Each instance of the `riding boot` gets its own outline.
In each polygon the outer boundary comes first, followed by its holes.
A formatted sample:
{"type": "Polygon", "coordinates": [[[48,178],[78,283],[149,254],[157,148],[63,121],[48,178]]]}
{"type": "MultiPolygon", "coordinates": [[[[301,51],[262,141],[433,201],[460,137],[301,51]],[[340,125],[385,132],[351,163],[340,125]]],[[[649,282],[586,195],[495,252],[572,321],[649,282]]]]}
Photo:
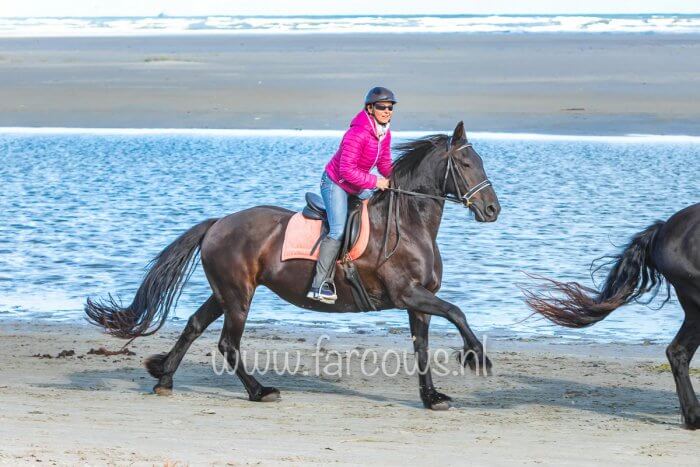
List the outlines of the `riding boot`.
{"type": "Polygon", "coordinates": [[[321,242],[319,248],[319,256],[316,264],[315,273],[311,288],[306,297],[326,303],[334,303],[337,298],[334,285],[331,276],[335,266],[335,262],[341,245],[341,241],[329,237],[325,237],[321,242]]]}

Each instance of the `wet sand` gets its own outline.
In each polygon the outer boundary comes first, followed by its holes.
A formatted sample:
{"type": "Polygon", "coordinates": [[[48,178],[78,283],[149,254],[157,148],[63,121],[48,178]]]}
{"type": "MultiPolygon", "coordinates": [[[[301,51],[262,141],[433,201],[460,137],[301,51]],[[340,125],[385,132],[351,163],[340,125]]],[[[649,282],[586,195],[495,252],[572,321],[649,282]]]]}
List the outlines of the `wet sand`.
{"type": "Polygon", "coordinates": [[[699,35],[565,34],[489,35],[485,34],[378,34],[312,35],[171,36],[167,37],[0,39],[0,126],[344,129],[368,87],[381,83],[394,89],[401,100],[393,124],[397,130],[446,130],[463,118],[469,131],[530,132],[569,134],[700,134],[700,44],[699,35]]]}
{"type": "MultiPolygon", "coordinates": [[[[437,388],[455,398],[451,410],[436,413],[422,408],[417,392],[417,376],[363,376],[357,359],[351,359],[350,375],[315,374],[315,358],[323,371],[334,359],[332,351],[392,349],[411,352],[410,335],[403,328],[386,335],[331,334],[317,358],[317,339],[324,331],[308,329],[292,333],[269,327],[248,328],[242,344],[247,353],[256,350],[298,351],[309,374],[263,375],[260,380],[281,390],[282,400],[269,403],[249,403],[236,377],[213,372],[210,353],[216,354],[217,331],[215,326],[194,343],[175,377],[175,393],[168,397],[149,394],[154,381],[141,366],[146,356],[171,349],[180,329],[170,324],[155,336],[135,340],[129,347],[136,355],[101,356],[87,353],[102,346],[116,351],[125,343],[83,325],[30,323],[5,320],[0,323],[0,464],[11,465],[240,465],[361,464],[390,465],[538,464],[561,465],[695,465],[700,452],[698,433],[681,429],[673,381],[659,346],[568,344],[510,341],[486,342],[495,367],[493,376],[460,375],[435,376],[437,388]],[[63,351],[74,351],[74,355],[56,358],[63,351]],[[49,353],[53,358],[32,357],[49,353]]],[[[459,345],[459,338],[434,332],[430,348],[451,350],[459,345]]],[[[448,368],[458,368],[451,358],[448,368]]]]}

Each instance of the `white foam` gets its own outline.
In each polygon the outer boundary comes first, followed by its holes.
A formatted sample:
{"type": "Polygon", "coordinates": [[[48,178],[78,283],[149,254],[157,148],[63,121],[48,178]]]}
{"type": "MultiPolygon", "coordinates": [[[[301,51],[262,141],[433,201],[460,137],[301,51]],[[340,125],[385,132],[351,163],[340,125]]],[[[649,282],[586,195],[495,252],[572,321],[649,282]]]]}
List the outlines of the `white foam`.
{"type": "Polygon", "coordinates": [[[0,37],[13,37],[138,36],[195,34],[300,34],[323,33],[339,34],[346,33],[700,33],[700,15],[570,16],[535,15],[531,16],[485,15],[479,16],[454,15],[450,16],[350,16],[244,17],[222,16],[196,17],[79,18],[0,18],[0,37]]]}
{"type": "MultiPolygon", "coordinates": [[[[129,136],[150,135],[238,137],[269,137],[340,138],[346,130],[282,129],[209,129],[187,128],[83,128],[61,127],[0,127],[0,134],[19,135],[64,135],[129,136]]],[[[570,141],[620,143],[681,143],[700,144],[700,136],[677,135],[636,134],[614,135],[590,135],[523,133],[469,132],[468,136],[473,139],[490,140],[537,141],[570,141]]],[[[424,131],[420,130],[392,131],[394,138],[418,138],[437,133],[450,133],[452,129],[424,131]]]]}

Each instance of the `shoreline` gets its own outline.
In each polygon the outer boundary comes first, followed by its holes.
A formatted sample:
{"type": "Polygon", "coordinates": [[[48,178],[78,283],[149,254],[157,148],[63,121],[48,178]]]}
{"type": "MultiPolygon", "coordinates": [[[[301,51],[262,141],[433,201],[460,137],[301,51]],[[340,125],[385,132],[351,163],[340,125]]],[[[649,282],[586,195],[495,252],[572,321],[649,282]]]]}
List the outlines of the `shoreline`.
{"type": "MultiPolygon", "coordinates": [[[[663,357],[666,348],[674,337],[643,337],[636,340],[615,340],[616,335],[607,338],[573,334],[565,334],[566,328],[554,328],[556,335],[533,331],[521,332],[515,331],[504,335],[502,329],[481,330],[473,329],[480,340],[496,343],[497,348],[513,350],[524,349],[565,349],[571,347],[582,347],[615,355],[615,350],[607,352],[611,349],[618,349],[644,355],[652,356],[657,354],[663,357]]],[[[409,333],[408,319],[373,322],[359,322],[355,325],[339,326],[330,318],[323,322],[321,316],[312,323],[300,321],[296,322],[283,319],[272,322],[268,319],[263,318],[256,320],[253,316],[247,320],[246,329],[256,332],[264,331],[269,333],[296,334],[316,336],[324,334],[344,339],[352,337],[378,339],[409,333]]],[[[0,327],[22,327],[38,321],[43,326],[54,326],[95,331],[97,328],[79,313],[74,316],[51,317],[41,316],[41,313],[28,313],[29,316],[23,317],[18,313],[6,312],[0,314],[0,327]]],[[[430,332],[434,339],[460,341],[459,333],[453,325],[446,321],[440,323],[433,321],[430,332]]],[[[164,324],[172,332],[181,333],[188,322],[186,317],[169,317],[164,324]]],[[[207,330],[218,333],[222,328],[222,320],[218,319],[207,330]]]]}
{"type": "MultiPolygon", "coordinates": [[[[616,463],[694,465],[700,452],[696,433],[681,429],[675,390],[661,346],[542,346],[535,343],[498,343],[489,354],[495,368],[492,376],[461,375],[434,376],[436,387],[454,398],[453,407],[445,412],[432,412],[421,408],[416,375],[362,376],[354,359],[346,375],[264,374],[259,380],[282,390],[282,401],[267,404],[247,402],[238,379],[225,373],[217,375],[211,367],[219,332],[207,331],[191,348],[175,376],[174,394],[168,398],[150,395],[154,381],[141,365],[145,356],[169,350],[180,333],[169,325],[152,337],[137,339],[128,346],[136,355],[99,356],[88,351],[102,347],[116,351],[125,343],[95,329],[59,324],[0,322],[0,350],[6,356],[0,365],[0,437],[0,464],[51,462],[59,464],[90,463],[205,463],[243,465],[252,462],[292,465],[315,462],[347,465],[372,462],[395,466],[428,462],[450,464],[468,458],[480,463],[516,464],[545,462],[599,464],[616,463]],[[188,432],[185,439],[172,430],[188,432]],[[48,353],[52,358],[31,357],[48,353]],[[432,449],[417,449],[419,443],[432,449]],[[64,349],[69,355],[57,358],[64,349]]],[[[249,351],[297,352],[310,369],[316,352],[317,330],[284,331],[250,327],[243,336],[242,349],[249,351]]],[[[322,358],[351,350],[404,351],[412,355],[411,335],[405,334],[334,336],[323,342],[322,358]]],[[[431,335],[431,349],[453,349],[460,339],[431,335]]]]}
{"type": "MultiPolygon", "coordinates": [[[[113,128],[87,127],[0,127],[0,135],[85,135],[150,136],[154,135],[232,137],[307,137],[338,138],[343,136],[345,129],[301,129],[279,128],[256,129],[220,128],[113,128]]],[[[678,134],[613,134],[607,135],[579,134],[488,132],[470,132],[469,136],[477,139],[492,140],[545,141],[572,141],[638,143],[644,142],[661,143],[700,143],[700,135],[678,134]]],[[[391,133],[397,138],[420,138],[435,133],[449,133],[451,129],[435,129],[431,130],[398,130],[391,133]]]]}

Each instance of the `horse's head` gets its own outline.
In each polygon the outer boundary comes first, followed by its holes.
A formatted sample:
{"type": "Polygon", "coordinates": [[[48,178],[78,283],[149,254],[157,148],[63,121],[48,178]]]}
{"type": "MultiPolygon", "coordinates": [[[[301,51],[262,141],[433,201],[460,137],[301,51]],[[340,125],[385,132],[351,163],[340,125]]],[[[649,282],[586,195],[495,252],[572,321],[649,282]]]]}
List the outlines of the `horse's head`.
{"type": "Polygon", "coordinates": [[[460,121],[442,149],[438,148],[436,152],[438,157],[441,161],[440,166],[443,171],[444,177],[442,183],[443,196],[449,196],[453,199],[461,202],[473,212],[477,221],[482,222],[491,222],[496,221],[501,210],[497,196],[486,174],[481,157],[468,141],[465,132],[463,122],[460,121]]]}
{"type": "MultiPolygon", "coordinates": [[[[392,188],[413,192],[412,195],[420,197],[421,193],[433,198],[445,199],[461,203],[474,212],[476,220],[482,222],[492,222],[496,220],[501,210],[496,194],[484,170],[482,159],[467,140],[463,123],[459,122],[451,137],[443,134],[432,135],[397,145],[401,155],[394,161],[391,178],[392,188]]],[[[386,191],[379,194],[375,199],[382,200],[387,196],[386,191]]]]}

